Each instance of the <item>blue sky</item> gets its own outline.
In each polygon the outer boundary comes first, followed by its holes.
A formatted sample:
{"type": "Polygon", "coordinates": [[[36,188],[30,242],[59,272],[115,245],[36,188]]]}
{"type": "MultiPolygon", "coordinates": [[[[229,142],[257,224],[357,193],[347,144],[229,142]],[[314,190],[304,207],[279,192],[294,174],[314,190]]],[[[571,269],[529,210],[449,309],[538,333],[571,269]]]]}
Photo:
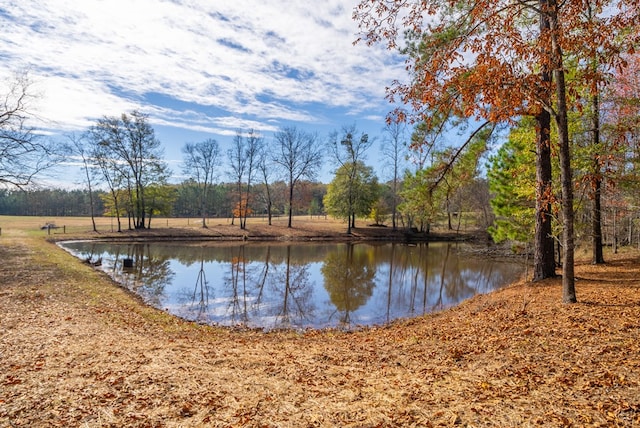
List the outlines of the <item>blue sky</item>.
{"type": "MultiPolygon", "coordinates": [[[[225,150],[237,130],[256,130],[269,140],[278,128],[291,125],[318,134],[323,143],[330,132],[355,123],[359,130],[379,139],[368,155],[370,165],[378,162],[385,116],[391,107],[385,99],[385,86],[406,76],[402,60],[380,46],[353,45],[358,29],[351,17],[356,1],[187,0],[0,0],[0,79],[6,80],[16,71],[28,69],[39,97],[33,107],[40,120],[37,127],[56,138],[70,132],[82,132],[103,115],[112,116],[138,109],[148,114],[158,137],[165,145],[165,156],[177,177],[180,173],[181,146],[214,137],[225,150]]],[[[331,162],[327,161],[321,179],[325,182],[331,178],[331,162]]]]}

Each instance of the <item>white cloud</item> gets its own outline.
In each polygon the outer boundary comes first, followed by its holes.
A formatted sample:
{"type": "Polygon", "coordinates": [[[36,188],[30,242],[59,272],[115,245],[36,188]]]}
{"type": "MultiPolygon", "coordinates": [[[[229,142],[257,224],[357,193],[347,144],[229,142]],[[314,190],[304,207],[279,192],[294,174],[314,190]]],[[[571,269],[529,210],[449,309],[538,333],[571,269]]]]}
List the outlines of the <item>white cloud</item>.
{"type": "Polygon", "coordinates": [[[52,128],[59,128],[65,131],[89,127],[98,117],[118,115],[122,112],[140,108],[140,105],[113,94],[101,82],[84,78],[75,80],[57,76],[43,76],[34,80],[34,87],[39,89],[42,98],[38,100],[38,110],[40,115],[49,121],[43,125],[52,128]]]}
{"type": "Polygon", "coordinates": [[[151,113],[156,123],[227,135],[235,128],[248,126],[266,132],[287,121],[315,123],[324,121],[312,109],[319,105],[329,108],[344,108],[351,114],[365,113],[369,116],[379,116],[386,85],[402,71],[402,64],[390,66],[390,54],[378,48],[352,45],[357,28],[351,17],[352,4],[337,0],[313,2],[303,1],[246,0],[225,2],[205,0],[41,0],[16,2],[4,10],[0,6],[0,62],[12,68],[28,66],[43,89],[40,113],[65,130],[84,127],[95,118],[138,108],[151,113]],[[148,94],[157,94],[194,106],[190,109],[171,108],[170,104],[148,105],[148,94]]]}

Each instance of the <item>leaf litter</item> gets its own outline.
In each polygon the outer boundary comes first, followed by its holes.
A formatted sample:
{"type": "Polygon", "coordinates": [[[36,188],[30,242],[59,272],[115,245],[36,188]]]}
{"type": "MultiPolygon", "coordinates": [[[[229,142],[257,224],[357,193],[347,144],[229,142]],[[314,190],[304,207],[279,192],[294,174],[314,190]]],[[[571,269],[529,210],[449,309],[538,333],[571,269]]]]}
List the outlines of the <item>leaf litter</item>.
{"type": "Polygon", "coordinates": [[[327,426],[362,427],[401,426],[640,426],[640,252],[609,255],[605,266],[578,263],[576,283],[580,304],[562,305],[560,278],[533,283],[523,281],[487,295],[476,296],[457,307],[418,318],[352,332],[326,330],[261,332],[203,326],[177,319],[161,311],[146,306],[98,272],[64,254],[52,261],[47,257],[57,249],[8,239],[0,247],[0,396],[0,426],[167,427],[192,426],[246,427],[327,426]]]}

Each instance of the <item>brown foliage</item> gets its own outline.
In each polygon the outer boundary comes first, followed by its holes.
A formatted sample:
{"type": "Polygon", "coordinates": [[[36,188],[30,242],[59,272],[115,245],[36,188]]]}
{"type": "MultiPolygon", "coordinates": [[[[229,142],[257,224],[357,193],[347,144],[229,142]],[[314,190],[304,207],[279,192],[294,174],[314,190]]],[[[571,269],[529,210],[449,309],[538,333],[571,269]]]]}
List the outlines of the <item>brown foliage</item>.
{"type": "MultiPolygon", "coordinates": [[[[574,85],[588,84],[593,88],[606,80],[609,72],[624,66],[623,52],[632,52],[638,35],[624,36],[628,29],[637,27],[640,17],[637,2],[629,0],[618,1],[615,8],[610,2],[573,0],[560,2],[480,1],[466,2],[361,0],[354,10],[353,17],[359,24],[361,31],[359,40],[371,44],[384,42],[389,49],[395,50],[406,42],[407,35],[419,48],[410,48],[406,61],[406,68],[411,78],[407,84],[396,80],[387,90],[391,101],[400,100],[411,107],[408,117],[416,121],[428,121],[434,111],[446,112],[452,109],[454,114],[463,117],[480,117],[495,122],[505,121],[523,114],[534,115],[542,108],[556,111],[549,103],[548,95],[552,90],[552,82],[541,78],[540,70],[553,70],[557,65],[550,44],[554,37],[565,54],[581,60],[576,79],[568,83],[568,93],[575,93],[574,85]],[[559,24],[554,30],[540,33],[539,21],[541,14],[556,18],[559,24]],[[589,64],[596,51],[603,68],[593,70],[589,64]]],[[[405,119],[407,112],[401,111],[398,116],[405,119]]]]}

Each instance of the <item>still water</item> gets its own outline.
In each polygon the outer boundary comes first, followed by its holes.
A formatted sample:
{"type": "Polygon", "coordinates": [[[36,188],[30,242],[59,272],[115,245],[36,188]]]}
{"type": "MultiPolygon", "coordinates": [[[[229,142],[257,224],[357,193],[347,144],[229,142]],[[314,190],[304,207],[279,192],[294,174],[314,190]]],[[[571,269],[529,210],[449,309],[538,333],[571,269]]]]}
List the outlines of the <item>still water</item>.
{"type": "Polygon", "coordinates": [[[334,327],[348,329],[360,326],[385,324],[395,319],[412,317],[454,305],[477,294],[488,292],[508,284],[522,274],[523,268],[518,264],[475,257],[460,251],[464,244],[440,243],[424,243],[413,245],[394,243],[222,243],[218,244],[66,242],[60,245],[81,259],[102,260],[100,268],[125,287],[141,296],[147,303],[185,319],[203,323],[266,329],[289,328],[297,329],[334,327]]]}

